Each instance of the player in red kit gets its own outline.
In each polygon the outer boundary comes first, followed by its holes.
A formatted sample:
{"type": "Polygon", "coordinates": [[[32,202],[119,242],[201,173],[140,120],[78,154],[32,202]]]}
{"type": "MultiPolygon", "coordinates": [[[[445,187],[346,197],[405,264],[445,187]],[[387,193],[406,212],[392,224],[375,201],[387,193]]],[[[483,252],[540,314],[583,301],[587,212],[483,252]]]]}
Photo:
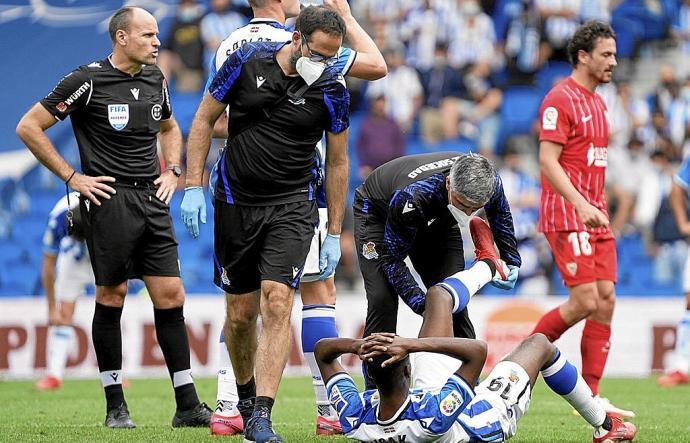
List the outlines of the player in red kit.
{"type": "MultiPolygon", "coordinates": [[[[603,100],[595,91],[599,84],[610,82],[616,62],[616,46],[615,35],[609,24],[590,20],[577,30],[568,46],[568,51],[573,69],[571,76],[558,84],[547,94],[541,105],[540,160],[542,190],[539,219],[539,229],[547,238],[556,263],[569,292],[568,300],[542,317],[532,333],[543,333],[553,342],[572,326],[582,320],[586,321],[581,341],[582,375],[594,394],[599,395],[599,385],[609,353],[612,315],[615,303],[614,285],[617,279],[617,262],[615,238],[610,228],[604,191],[609,129],[607,109],[603,100]]],[[[633,412],[614,407],[607,399],[600,398],[603,407],[608,413],[626,417],[634,416],[633,412]]]]}

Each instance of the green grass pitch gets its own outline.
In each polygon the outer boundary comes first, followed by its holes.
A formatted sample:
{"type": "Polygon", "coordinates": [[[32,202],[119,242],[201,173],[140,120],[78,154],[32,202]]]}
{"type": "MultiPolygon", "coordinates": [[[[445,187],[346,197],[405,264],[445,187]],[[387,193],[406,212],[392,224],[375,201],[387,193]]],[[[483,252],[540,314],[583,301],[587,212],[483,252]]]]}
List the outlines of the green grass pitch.
{"type": "MultiPolygon", "coordinates": [[[[170,423],[175,407],[169,380],[137,380],[131,380],[131,386],[125,393],[133,419],[138,426],[136,430],[110,430],[103,427],[104,413],[104,400],[98,380],[68,381],[62,390],[55,392],[36,392],[32,382],[14,382],[0,381],[0,442],[166,442],[242,442],[242,437],[211,437],[206,429],[172,429],[170,423]]],[[[657,389],[653,378],[645,379],[604,379],[602,391],[617,404],[636,411],[637,416],[634,420],[639,430],[636,442],[690,442],[690,386],[671,389],[657,389]]],[[[519,424],[517,435],[511,442],[591,442],[591,430],[583,420],[572,415],[569,405],[561,398],[548,390],[540,379],[533,395],[529,411],[519,424]]],[[[345,438],[318,437],[314,436],[315,414],[310,378],[288,378],[283,381],[274,412],[274,426],[287,442],[346,442],[345,438]]],[[[199,379],[197,384],[201,399],[210,404],[214,403],[215,379],[199,379]]]]}

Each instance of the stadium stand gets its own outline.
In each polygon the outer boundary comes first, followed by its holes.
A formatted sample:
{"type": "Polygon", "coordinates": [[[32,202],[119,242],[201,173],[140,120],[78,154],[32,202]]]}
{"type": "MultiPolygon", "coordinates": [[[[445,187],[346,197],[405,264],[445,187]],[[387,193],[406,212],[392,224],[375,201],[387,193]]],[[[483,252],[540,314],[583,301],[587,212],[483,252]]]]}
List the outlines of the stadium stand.
{"type": "MultiPolygon", "coordinates": [[[[42,291],[40,282],[41,240],[49,210],[64,193],[64,185],[37,165],[18,177],[12,170],[12,165],[3,164],[4,156],[25,150],[14,134],[14,126],[23,112],[52,88],[59,73],[65,73],[87,60],[100,58],[108,52],[107,18],[123,2],[107,0],[87,11],[80,9],[79,2],[71,7],[66,6],[59,17],[50,15],[50,11],[33,11],[29,6],[3,21],[5,47],[12,47],[0,69],[0,75],[11,87],[0,90],[0,101],[7,104],[0,125],[0,219],[0,296],[37,295],[42,291]],[[26,61],[26,54],[34,52],[36,46],[41,46],[43,56],[26,61]]],[[[683,45],[676,46],[669,33],[681,6],[679,0],[622,0],[612,11],[606,10],[603,18],[609,18],[617,33],[621,71],[630,83],[634,95],[648,102],[647,119],[629,131],[637,137],[644,137],[654,130],[651,115],[658,105],[653,95],[658,82],[658,70],[661,62],[683,59],[683,45]]],[[[521,10],[516,0],[500,0],[484,10],[493,18],[496,37],[496,59],[491,68],[491,82],[502,90],[499,142],[496,152],[498,162],[506,142],[514,136],[531,136],[541,98],[555,81],[569,74],[570,66],[562,60],[544,60],[531,85],[511,85],[504,58],[501,52],[510,22],[521,10]]],[[[654,268],[653,245],[644,229],[630,219],[624,231],[618,233],[619,281],[617,292],[622,296],[676,295],[682,293],[679,278],[672,283],[657,282],[649,270],[654,268]]],[[[182,195],[178,191],[170,206],[177,230],[184,283],[188,293],[216,293],[212,280],[212,216],[197,240],[190,239],[180,221],[179,206],[182,195]]],[[[392,17],[405,17],[404,2],[395,2],[398,12],[379,17],[370,1],[352,0],[353,9],[378,43],[390,46],[401,44],[392,17]]],[[[460,138],[429,145],[422,142],[416,121],[407,135],[407,152],[411,154],[441,150],[477,151],[477,139],[463,132],[460,138]]],[[[177,93],[172,82],[173,109],[183,131],[187,134],[202,91],[177,93]]],[[[359,185],[358,168],[354,146],[359,125],[368,107],[364,100],[358,100],[360,106],[353,110],[350,132],[351,170],[350,192],[359,185]]],[[[59,124],[48,133],[65,157],[77,165],[78,155],[69,124],[59,124]]],[[[165,39],[175,5],[174,0],[157,1],[161,35],[165,39]]],[[[690,108],[690,86],[686,80],[687,67],[679,66],[677,72],[678,100],[690,108]]],[[[549,294],[565,294],[564,288],[547,262],[543,267],[550,283],[549,294]]],[[[460,13],[452,0],[435,0],[429,4],[451,17],[460,13]]],[[[675,163],[689,153],[690,139],[687,135],[676,149],[679,156],[668,159],[675,163]]],[[[434,38],[439,42],[452,43],[453,32],[451,28],[438,30],[434,38]]],[[[658,148],[652,138],[646,138],[644,155],[649,155],[658,148]]],[[[360,83],[351,82],[353,96],[364,97],[360,83]]],[[[534,161],[536,152],[527,152],[524,161],[534,161]]],[[[467,75],[472,66],[459,68],[462,75],[467,75]]],[[[690,118],[686,115],[683,124],[688,125],[690,118]]],[[[422,2],[414,1],[405,2],[414,5],[422,2]]]]}

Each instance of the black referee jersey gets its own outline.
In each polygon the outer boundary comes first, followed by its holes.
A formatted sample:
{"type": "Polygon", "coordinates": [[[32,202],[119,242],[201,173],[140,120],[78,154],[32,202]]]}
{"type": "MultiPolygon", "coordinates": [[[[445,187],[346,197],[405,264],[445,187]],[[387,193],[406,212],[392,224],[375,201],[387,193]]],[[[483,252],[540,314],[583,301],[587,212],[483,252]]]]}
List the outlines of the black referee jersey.
{"type": "Polygon", "coordinates": [[[133,76],[115,68],[109,58],[78,67],[63,78],[57,86],[40,102],[58,121],[70,116],[80,152],[83,173],[92,176],[107,175],[119,178],[140,178],[153,179],[161,173],[157,152],[157,135],[160,129],[160,121],[169,119],[172,114],[166,80],[157,65],[144,66],[141,71],[133,76]]]}

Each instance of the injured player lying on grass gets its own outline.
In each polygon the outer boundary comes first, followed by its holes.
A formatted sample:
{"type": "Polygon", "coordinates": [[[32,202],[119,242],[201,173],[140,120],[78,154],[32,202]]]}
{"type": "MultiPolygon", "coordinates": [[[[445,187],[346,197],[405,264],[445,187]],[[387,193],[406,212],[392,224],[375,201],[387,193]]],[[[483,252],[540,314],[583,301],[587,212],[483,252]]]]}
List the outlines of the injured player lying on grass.
{"type": "Polygon", "coordinates": [[[334,338],[321,340],[316,344],[315,354],[333,406],[338,412],[340,422],[347,437],[364,442],[436,442],[504,441],[514,436],[520,419],[528,411],[532,388],[541,372],[548,387],[561,396],[593,427],[593,443],[631,441],[636,433],[635,425],[607,415],[576,369],[544,335],[536,334],[527,338],[495,366],[487,378],[474,388],[486,359],[486,344],[482,341],[452,337],[452,313],[464,308],[472,295],[498,272],[505,272],[505,265],[496,254],[490,229],[481,219],[475,218],[469,223],[478,260],[471,268],[454,275],[428,290],[423,324],[417,339],[400,337],[390,333],[377,333],[363,339],[334,338]],[[378,389],[359,393],[351,378],[339,363],[338,357],[345,353],[358,354],[365,362],[365,369],[376,381],[378,389]]]}

